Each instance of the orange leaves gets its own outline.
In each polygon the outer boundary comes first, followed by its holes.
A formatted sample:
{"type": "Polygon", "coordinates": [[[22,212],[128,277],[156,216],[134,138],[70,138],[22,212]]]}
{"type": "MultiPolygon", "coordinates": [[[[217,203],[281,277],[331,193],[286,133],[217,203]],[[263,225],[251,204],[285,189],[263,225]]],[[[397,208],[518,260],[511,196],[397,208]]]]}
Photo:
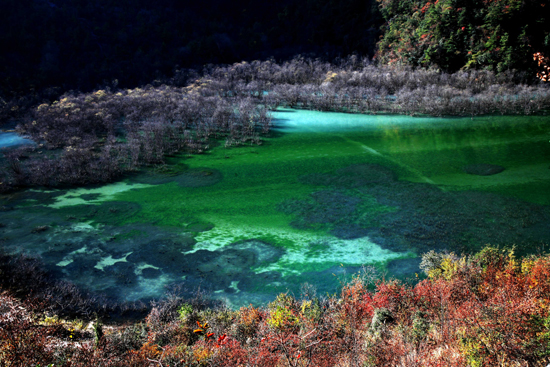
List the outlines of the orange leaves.
{"type": "MultiPolygon", "coordinates": [[[[196,329],[194,329],[193,333],[198,334],[204,334],[209,327],[208,321],[204,322],[204,324],[202,324],[198,321],[196,321],[198,328],[196,329]]],[[[207,339],[211,337],[214,334],[212,333],[207,333],[205,336],[207,339]]]]}
{"type": "Polygon", "coordinates": [[[131,351],[131,353],[139,357],[144,358],[156,359],[161,354],[162,350],[157,344],[149,343],[151,342],[145,342],[139,350],[135,351],[131,351]]]}
{"type": "Polygon", "coordinates": [[[536,259],[527,259],[523,260],[521,268],[525,277],[524,282],[529,285],[530,290],[538,296],[547,300],[550,299],[550,259],[547,255],[546,257],[540,257],[536,259]]]}
{"type": "MultiPolygon", "coordinates": [[[[467,273],[461,272],[444,282],[433,282],[432,292],[437,293],[439,288],[442,294],[452,294],[446,299],[445,308],[447,314],[446,319],[451,320],[456,335],[461,337],[461,348],[468,357],[475,355],[483,366],[510,360],[510,351],[514,351],[514,358],[525,358],[532,353],[537,337],[543,331],[541,324],[532,321],[546,318],[548,314],[547,307],[550,290],[541,291],[550,276],[550,262],[547,257],[523,260],[521,265],[509,254],[486,250],[483,257],[479,256],[480,264],[470,264],[467,273]],[[451,287],[445,290],[439,287],[446,285],[451,287]],[[480,263],[486,267],[481,268],[480,263]]],[[[419,284],[414,289],[420,289],[428,286],[419,284]]]]}
{"type": "Polygon", "coordinates": [[[195,360],[199,363],[205,362],[207,360],[211,357],[212,353],[212,351],[208,348],[204,346],[200,345],[199,346],[193,349],[193,356],[195,360]]]}
{"type": "Polygon", "coordinates": [[[241,333],[246,336],[250,337],[256,334],[258,326],[263,319],[265,315],[261,310],[250,305],[249,307],[242,307],[239,311],[238,318],[238,327],[241,333]]]}
{"type": "Polygon", "coordinates": [[[243,324],[250,325],[257,324],[262,318],[262,314],[258,308],[254,308],[251,304],[249,307],[242,307],[239,312],[239,319],[243,324]]]}
{"type": "Polygon", "coordinates": [[[424,14],[433,4],[430,2],[428,2],[421,8],[421,12],[424,14]]]}
{"type": "Polygon", "coordinates": [[[537,76],[540,80],[545,81],[549,81],[550,79],[550,62],[549,58],[544,56],[541,52],[538,52],[533,54],[533,60],[536,61],[540,69],[540,70],[537,74],[537,76]]]}

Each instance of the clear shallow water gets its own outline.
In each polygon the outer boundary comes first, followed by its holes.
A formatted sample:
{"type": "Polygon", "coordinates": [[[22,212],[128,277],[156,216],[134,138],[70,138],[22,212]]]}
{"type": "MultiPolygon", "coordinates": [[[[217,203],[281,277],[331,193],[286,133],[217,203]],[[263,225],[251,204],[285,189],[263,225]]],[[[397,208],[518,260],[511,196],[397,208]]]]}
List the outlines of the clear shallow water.
{"type": "Polygon", "coordinates": [[[8,147],[12,147],[14,146],[34,144],[33,140],[26,139],[13,132],[0,132],[0,149],[8,147]]]}
{"type": "Polygon", "coordinates": [[[79,284],[130,300],[161,296],[169,284],[182,283],[189,289],[200,286],[234,307],[270,301],[277,293],[287,291],[299,293],[301,283],[314,284],[320,294],[336,292],[341,281],[364,265],[373,265],[395,277],[413,277],[418,270],[419,254],[432,249],[462,252],[476,251],[485,244],[515,245],[519,253],[539,252],[542,244],[550,244],[550,119],[546,117],[490,117],[458,119],[414,118],[406,116],[374,116],[283,110],[275,113],[274,132],[264,145],[226,149],[219,147],[204,155],[172,158],[164,172],[146,172],[103,187],[47,191],[26,191],[2,198],[0,238],[10,251],[24,251],[41,256],[51,269],[79,284]]]}

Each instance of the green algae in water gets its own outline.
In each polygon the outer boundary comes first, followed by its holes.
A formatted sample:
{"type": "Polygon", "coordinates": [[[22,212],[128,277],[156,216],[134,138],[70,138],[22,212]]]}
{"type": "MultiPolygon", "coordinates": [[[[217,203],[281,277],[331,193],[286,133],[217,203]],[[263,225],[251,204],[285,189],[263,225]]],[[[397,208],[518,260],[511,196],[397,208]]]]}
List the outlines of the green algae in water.
{"type": "Polygon", "coordinates": [[[550,119],[546,116],[487,116],[473,119],[469,118],[435,119],[431,122],[404,126],[397,125],[381,126],[380,131],[372,135],[369,142],[375,149],[407,166],[415,167],[420,174],[406,174],[401,178],[416,182],[426,181],[419,176],[425,176],[435,184],[448,190],[480,190],[513,196],[529,201],[546,205],[550,204],[550,196],[547,189],[550,185],[550,119]],[[501,173],[489,176],[480,176],[468,174],[465,168],[471,165],[484,165],[499,165],[505,169],[501,173]]]}
{"type": "MultiPolygon", "coordinates": [[[[418,270],[418,254],[429,250],[474,251],[486,243],[516,245],[521,253],[533,252],[533,244],[548,243],[549,197],[549,119],[545,117],[491,117],[460,119],[414,118],[407,116],[373,116],[288,110],[275,113],[276,133],[261,146],[245,146],[228,149],[218,147],[204,154],[192,157],[171,157],[163,172],[147,172],[105,187],[59,192],[47,199],[48,207],[39,207],[40,201],[27,201],[28,208],[21,208],[11,223],[0,213],[0,222],[7,222],[5,233],[23,233],[26,211],[33,212],[33,223],[58,223],[59,228],[71,228],[79,223],[90,227],[79,244],[62,244],[59,251],[44,251],[71,278],[85,285],[95,278],[100,279],[98,288],[133,299],[162,296],[163,287],[173,282],[210,289],[214,297],[227,300],[233,307],[270,301],[276,293],[288,290],[298,293],[301,283],[313,283],[322,293],[338,291],[340,274],[349,274],[369,264],[401,277],[413,276],[418,270]],[[488,176],[469,175],[463,167],[476,164],[502,166],[504,171],[488,176]]],[[[49,232],[49,246],[66,239],[59,230],[49,232]]],[[[35,241],[40,235],[28,234],[24,239],[35,241]]]]}

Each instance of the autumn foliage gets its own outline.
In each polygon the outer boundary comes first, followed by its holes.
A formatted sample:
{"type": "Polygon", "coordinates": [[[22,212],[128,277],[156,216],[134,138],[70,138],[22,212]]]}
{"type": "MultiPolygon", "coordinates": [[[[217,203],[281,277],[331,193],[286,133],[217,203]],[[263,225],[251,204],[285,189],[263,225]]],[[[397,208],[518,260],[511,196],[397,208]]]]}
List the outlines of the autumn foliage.
{"type": "Polygon", "coordinates": [[[316,297],[309,292],[300,299],[282,293],[266,307],[244,307],[238,310],[205,307],[180,301],[157,302],[146,319],[128,324],[97,327],[98,320],[88,322],[48,317],[30,305],[17,300],[5,292],[0,303],[0,359],[2,366],[48,365],[63,366],[152,366],[460,366],[546,366],[550,360],[550,256],[533,256],[521,259],[515,257],[512,251],[489,247],[474,256],[457,257],[453,254],[432,252],[425,255],[422,267],[428,277],[412,285],[393,280],[378,280],[374,289],[369,288],[365,275],[359,275],[343,286],[339,296],[316,297]]]}
{"type": "Polygon", "coordinates": [[[448,71],[463,69],[483,69],[501,72],[512,69],[537,72],[537,66],[532,59],[533,53],[548,53],[549,42],[548,23],[550,10],[545,1],[529,0],[492,0],[480,1],[458,0],[423,0],[419,1],[407,0],[379,0],[381,13],[387,21],[382,39],[378,44],[378,58],[381,63],[436,67],[448,71]]]}

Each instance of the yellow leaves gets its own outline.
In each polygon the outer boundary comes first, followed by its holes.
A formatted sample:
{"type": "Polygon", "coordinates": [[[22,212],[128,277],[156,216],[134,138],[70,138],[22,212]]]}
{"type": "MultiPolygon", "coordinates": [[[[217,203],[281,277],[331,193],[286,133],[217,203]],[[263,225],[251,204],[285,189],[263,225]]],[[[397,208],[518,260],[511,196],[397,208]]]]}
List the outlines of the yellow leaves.
{"type": "Polygon", "coordinates": [[[44,104],[40,104],[37,108],[37,111],[40,111],[45,109],[49,107],[49,104],[45,103],[42,103],[44,104]]]}
{"type": "Polygon", "coordinates": [[[428,277],[431,279],[435,279],[442,278],[446,280],[452,279],[454,275],[458,272],[458,270],[466,265],[466,257],[459,258],[458,259],[454,253],[451,253],[444,256],[439,267],[432,269],[428,272],[428,277]]]}
{"type": "Polygon", "coordinates": [[[528,259],[524,259],[522,262],[521,266],[521,270],[522,274],[529,274],[531,271],[536,261],[528,259]]]}
{"type": "Polygon", "coordinates": [[[461,352],[465,355],[468,361],[470,366],[477,367],[481,367],[483,364],[483,362],[479,356],[479,353],[482,348],[481,342],[471,339],[463,338],[460,342],[460,348],[461,352]]]}
{"type": "Polygon", "coordinates": [[[538,306],[540,310],[547,310],[550,305],[550,300],[546,299],[539,299],[537,303],[537,307],[538,306]]]}
{"type": "Polygon", "coordinates": [[[325,76],[323,83],[328,83],[333,81],[338,75],[337,73],[330,71],[328,71],[325,76]]]}
{"type": "Polygon", "coordinates": [[[305,299],[302,303],[301,308],[302,314],[305,314],[307,310],[311,309],[312,305],[312,301],[310,300],[306,301],[305,299]]]}
{"type": "Polygon", "coordinates": [[[278,306],[277,309],[271,312],[267,320],[267,324],[273,328],[278,329],[283,329],[296,326],[298,324],[299,320],[292,311],[285,307],[278,306]]]}
{"type": "Polygon", "coordinates": [[[214,353],[207,348],[203,347],[200,348],[198,348],[193,351],[193,356],[196,361],[200,363],[200,362],[204,361],[210,357],[214,353]]]}
{"type": "Polygon", "coordinates": [[[94,95],[99,99],[100,99],[106,96],[108,94],[103,90],[99,90],[94,93],[94,95]]]}
{"type": "Polygon", "coordinates": [[[59,323],[60,321],[58,317],[56,316],[51,317],[49,316],[45,316],[43,321],[39,324],[44,325],[49,325],[47,326],[54,325],[55,325],[59,323]]]}

